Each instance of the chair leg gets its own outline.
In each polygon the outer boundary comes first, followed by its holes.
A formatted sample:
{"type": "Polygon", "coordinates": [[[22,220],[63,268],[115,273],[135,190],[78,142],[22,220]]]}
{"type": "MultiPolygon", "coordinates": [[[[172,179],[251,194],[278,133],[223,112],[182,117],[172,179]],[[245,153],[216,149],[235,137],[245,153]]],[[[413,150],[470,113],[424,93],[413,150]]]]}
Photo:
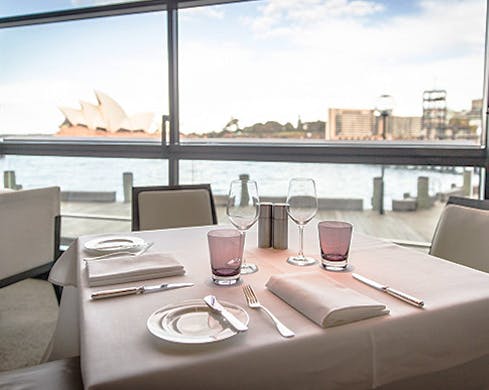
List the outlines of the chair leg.
{"type": "Polygon", "coordinates": [[[60,303],[63,289],[63,286],[57,286],[59,285],[52,284],[57,300],[58,304],[59,307],[60,303]]]}

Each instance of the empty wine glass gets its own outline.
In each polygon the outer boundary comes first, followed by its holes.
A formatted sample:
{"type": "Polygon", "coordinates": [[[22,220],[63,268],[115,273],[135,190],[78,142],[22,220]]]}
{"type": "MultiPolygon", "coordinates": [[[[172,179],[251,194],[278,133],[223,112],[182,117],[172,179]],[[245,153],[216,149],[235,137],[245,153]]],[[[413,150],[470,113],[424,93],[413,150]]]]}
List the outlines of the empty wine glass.
{"type": "Polygon", "coordinates": [[[292,220],[298,225],[299,231],[300,249],[298,255],[290,257],[286,260],[290,263],[299,266],[313,265],[317,262],[314,258],[305,257],[303,251],[303,231],[304,227],[316,214],[318,207],[318,202],[316,192],[316,188],[314,180],[309,178],[294,178],[290,180],[287,199],[288,207],[288,213],[292,220]]]}
{"type": "MultiPolygon", "coordinates": [[[[229,192],[226,210],[227,215],[230,221],[240,232],[243,236],[243,246],[245,241],[246,233],[257,221],[259,213],[259,201],[257,184],[254,180],[242,179],[231,181],[229,192]]],[[[255,264],[247,263],[243,257],[241,268],[241,274],[248,274],[256,272],[258,268],[255,264]]]]}

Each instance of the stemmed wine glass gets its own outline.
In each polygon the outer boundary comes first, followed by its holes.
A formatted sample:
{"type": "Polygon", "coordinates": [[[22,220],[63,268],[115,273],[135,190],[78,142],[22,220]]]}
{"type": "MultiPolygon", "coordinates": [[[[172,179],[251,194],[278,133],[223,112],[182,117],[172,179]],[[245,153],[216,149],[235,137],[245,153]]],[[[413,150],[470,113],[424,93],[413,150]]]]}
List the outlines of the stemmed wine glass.
{"type": "Polygon", "coordinates": [[[287,262],[294,265],[303,266],[315,264],[317,261],[313,258],[305,257],[303,251],[303,230],[305,225],[316,215],[318,207],[318,202],[316,192],[316,188],[314,180],[309,178],[294,178],[290,180],[287,199],[288,207],[288,213],[292,220],[297,224],[299,229],[300,249],[298,255],[287,258],[287,262]]]}
{"type": "MultiPolygon", "coordinates": [[[[239,230],[243,237],[242,241],[244,246],[246,233],[257,221],[259,213],[259,199],[257,185],[256,181],[245,179],[240,179],[231,181],[226,209],[226,213],[231,223],[239,230]]],[[[247,263],[243,257],[242,261],[241,270],[241,274],[248,274],[256,272],[258,268],[255,264],[247,263]]]]}

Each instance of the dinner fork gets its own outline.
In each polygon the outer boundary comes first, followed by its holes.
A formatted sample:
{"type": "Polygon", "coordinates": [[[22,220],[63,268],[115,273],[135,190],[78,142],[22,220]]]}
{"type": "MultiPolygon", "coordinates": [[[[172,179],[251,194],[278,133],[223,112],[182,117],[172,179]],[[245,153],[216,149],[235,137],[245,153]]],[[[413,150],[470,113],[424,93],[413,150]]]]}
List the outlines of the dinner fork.
{"type": "Polygon", "coordinates": [[[99,260],[106,259],[112,257],[117,257],[125,255],[132,256],[137,256],[141,255],[147,251],[153,244],[154,243],[147,243],[143,245],[143,246],[139,251],[135,252],[124,251],[114,252],[98,256],[90,257],[85,257],[84,260],[99,260]]]}
{"type": "Polygon", "coordinates": [[[261,309],[271,318],[280,334],[284,337],[291,337],[296,336],[294,332],[288,328],[279,320],[265,307],[261,305],[256,295],[251,286],[247,284],[243,286],[243,291],[247,301],[248,307],[255,309],[261,309]]]}

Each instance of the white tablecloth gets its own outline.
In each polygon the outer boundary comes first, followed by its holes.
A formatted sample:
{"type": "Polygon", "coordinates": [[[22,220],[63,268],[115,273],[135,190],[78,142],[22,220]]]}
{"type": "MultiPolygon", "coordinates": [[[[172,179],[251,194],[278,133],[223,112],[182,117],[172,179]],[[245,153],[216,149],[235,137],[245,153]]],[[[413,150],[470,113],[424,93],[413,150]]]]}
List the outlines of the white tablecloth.
{"type": "MultiPolygon", "coordinates": [[[[139,296],[129,296],[98,301],[90,300],[90,293],[104,288],[88,288],[85,266],[79,259],[84,255],[83,244],[89,237],[80,238],[65,254],[51,274],[51,280],[78,286],[81,366],[86,389],[218,388],[233,387],[241,388],[322,389],[344,388],[353,389],[372,388],[439,372],[489,357],[489,275],[414,251],[359,234],[354,235],[350,258],[354,271],[423,299],[425,303],[425,309],[416,308],[354,280],[349,272],[335,273],[324,271],[318,266],[300,268],[286,263],[285,259],[296,250],[295,230],[291,230],[290,250],[256,249],[256,235],[249,235],[247,245],[247,259],[259,265],[259,273],[243,276],[244,281],[253,286],[262,303],[296,333],[296,338],[283,339],[263,312],[246,309],[250,316],[250,331],[218,343],[195,346],[173,344],[156,338],[147,331],[146,321],[150,314],[164,305],[202,297],[211,293],[222,299],[247,307],[241,287],[218,287],[211,283],[206,233],[209,227],[134,233],[154,243],[154,251],[173,252],[187,270],[186,276],[165,278],[164,281],[190,281],[196,283],[194,287],[139,296]],[[389,315],[327,329],[322,329],[263,287],[271,274],[289,272],[309,272],[314,269],[346,286],[387,305],[391,311],[389,315]]],[[[319,258],[316,226],[310,226],[306,231],[305,253],[319,258]]],[[[54,350],[64,345],[66,334],[77,337],[76,330],[60,322],[54,350]]],[[[61,314],[70,310],[62,305],[61,314]]],[[[155,284],[160,280],[154,280],[146,284],[155,284]]]]}

